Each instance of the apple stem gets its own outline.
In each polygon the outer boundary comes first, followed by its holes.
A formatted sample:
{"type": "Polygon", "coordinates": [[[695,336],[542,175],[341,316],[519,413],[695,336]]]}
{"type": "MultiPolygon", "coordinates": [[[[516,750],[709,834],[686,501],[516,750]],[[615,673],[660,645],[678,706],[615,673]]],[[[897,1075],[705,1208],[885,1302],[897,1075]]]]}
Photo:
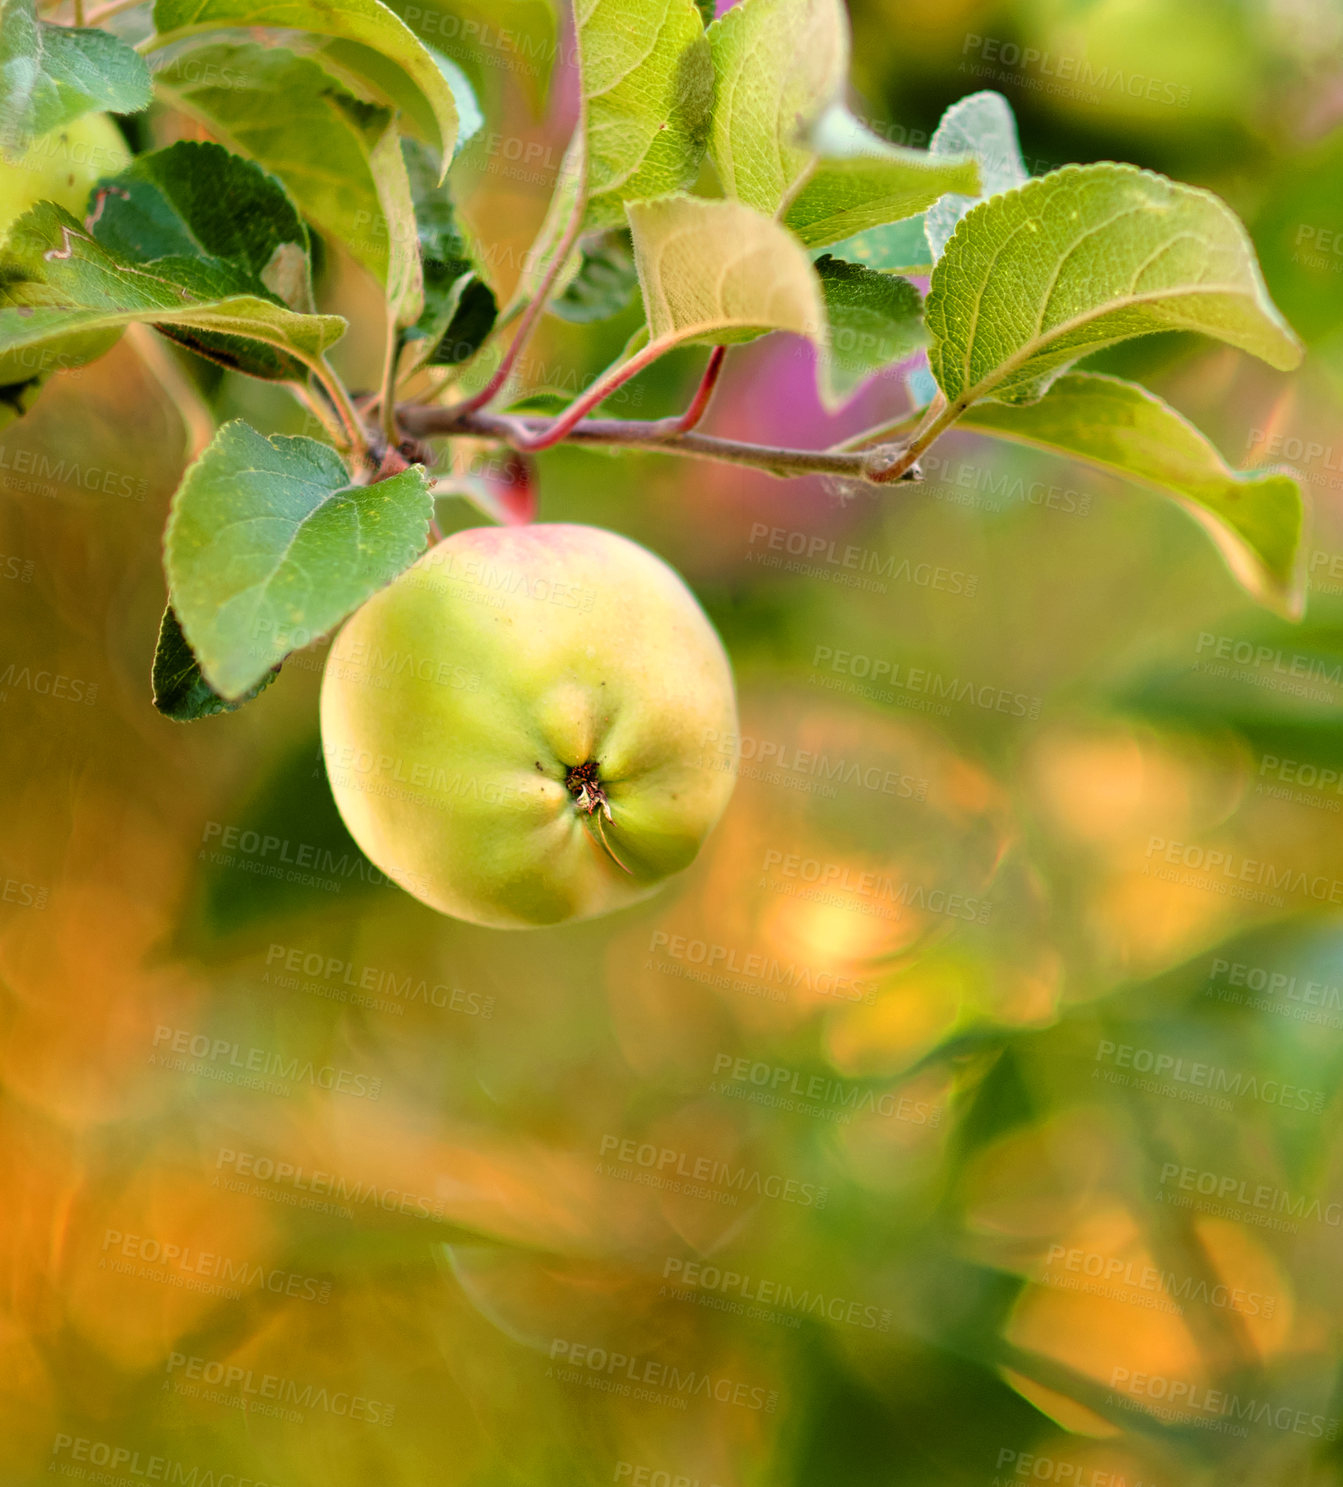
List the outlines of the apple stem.
{"type": "Polygon", "coordinates": [[[531,453],[542,451],[562,441],[595,408],[621,386],[663,355],[663,348],[654,343],[605,372],[575,401],[540,432],[533,432],[522,419],[506,418],[511,431],[510,443],[515,450],[531,453]]]}
{"type": "MultiPolygon", "coordinates": [[[[600,813],[588,819],[595,821],[596,827],[596,833],[601,845],[616,864],[629,875],[633,876],[632,872],[617,855],[607,839],[602,823],[600,813]]],[[[603,800],[603,812],[609,820],[611,816],[609,807],[603,800]]]]}
{"type": "Polygon", "coordinates": [[[337,414],[350,444],[350,455],[357,465],[365,465],[369,457],[369,444],[363,421],[341,379],[322,353],[307,364],[337,414]]]}
{"type": "Polygon", "coordinates": [[[696,427],[704,416],[712,399],[728,348],[723,345],[714,347],[697,390],[686,412],[674,421],[673,434],[685,433],[696,427]]]}
{"type": "Polygon", "coordinates": [[[601,784],[596,760],[590,760],[571,768],[566,775],[566,785],[573,796],[578,809],[584,813],[588,830],[616,864],[624,871],[633,876],[631,869],[619,858],[607,838],[602,822],[602,817],[613,824],[613,817],[609,802],[601,784]]]}

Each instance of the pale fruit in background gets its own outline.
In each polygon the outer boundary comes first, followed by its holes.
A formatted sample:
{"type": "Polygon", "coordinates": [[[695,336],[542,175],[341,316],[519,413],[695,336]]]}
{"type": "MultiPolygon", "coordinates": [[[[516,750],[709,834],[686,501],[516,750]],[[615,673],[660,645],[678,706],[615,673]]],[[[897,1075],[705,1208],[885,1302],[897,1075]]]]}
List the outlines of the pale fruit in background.
{"type": "Polygon", "coordinates": [[[731,669],[715,631],[685,584],[660,558],[617,534],[576,524],[468,529],[441,542],[350,619],[331,648],[321,690],[321,730],[327,770],[339,810],[359,846],[381,870],[428,905],[462,919],[498,927],[536,926],[601,914],[644,898],[664,879],[688,866],[729,801],[735,777],[736,707],[731,669]]]}
{"type": "Polygon", "coordinates": [[[86,214],[90,191],[100,178],[117,174],[130,164],[132,157],[124,139],[114,122],[105,114],[91,112],[36,139],[19,160],[0,162],[0,242],[5,238],[13,222],[41,200],[52,200],[81,220],[86,214]]]}

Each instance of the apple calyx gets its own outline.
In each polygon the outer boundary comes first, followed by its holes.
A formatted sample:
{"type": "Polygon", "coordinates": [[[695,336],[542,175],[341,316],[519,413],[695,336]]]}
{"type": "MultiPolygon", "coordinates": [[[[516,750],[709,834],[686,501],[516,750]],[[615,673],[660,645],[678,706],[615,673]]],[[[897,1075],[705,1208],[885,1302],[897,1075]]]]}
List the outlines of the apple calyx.
{"type": "Polygon", "coordinates": [[[577,807],[589,816],[600,808],[608,821],[613,819],[606,795],[601,786],[598,761],[588,760],[569,769],[566,775],[565,784],[574,797],[577,807]]]}
{"type": "Polygon", "coordinates": [[[602,815],[608,822],[614,819],[606,794],[601,785],[598,761],[588,760],[569,769],[564,780],[578,808],[587,818],[587,823],[602,848],[621,869],[632,876],[631,870],[623,863],[611,846],[602,824],[602,815]]]}

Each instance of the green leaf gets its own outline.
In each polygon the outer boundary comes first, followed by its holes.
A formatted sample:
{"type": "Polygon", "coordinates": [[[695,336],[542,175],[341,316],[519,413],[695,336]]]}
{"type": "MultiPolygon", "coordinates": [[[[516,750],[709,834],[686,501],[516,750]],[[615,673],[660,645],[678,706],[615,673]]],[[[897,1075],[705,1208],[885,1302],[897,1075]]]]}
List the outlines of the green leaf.
{"type": "MultiPolygon", "coordinates": [[[[970,155],[980,166],[980,196],[986,198],[1022,185],[1030,177],[1021,155],[1014,114],[1007,99],[995,91],[984,91],[964,97],[945,112],[930,143],[930,155],[970,155]]],[[[957,224],[975,203],[975,197],[954,192],[940,199],[926,212],[926,237],[934,262],[940,257],[957,224]]]]}
{"type": "Polygon", "coordinates": [[[716,99],[709,150],[726,194],[773,217],[814,159],[807,137],[815,123],[842,92],[848,73],[849,37],[847,20],[841,0],[742,0],[708,28],[716,85],[716,99]]]}
{"type": "Polygon", "coordinates": [[[1278,472],[1236,472],[1228,467],[1212,444],[1175,410],[1137,385],[1093,373],[1072,373],[1060,378],[1037,403],[1015,406],[993,403],[978,404],[960,419],[958,426],[1061,453],[1146,484],[1175,498],[1207,529],[1238,581],[1259,601],[1290,618],[1299,618],[1304,605],[1303,536],[1305,513],[1300,486],[1290,475],[1278,472]]]}
{"type": "Polygon", "coordinates": [[[553,314],[573,323],[587,324],[609,318],[622,312],[630,303],[637,288],[638,278],[630,236],[628,231],[613,229],[588,236],[580,242],[580,267],[563,292],[547,306],[553,314]]]}
{"type": "Polygon", "coordinates": [[[378,143],[394,130],[389,111],[353,100],[316,62],[279,48],[222,44],[192,49],[156,72],[156,84],[167,101],[204,122],[230,148],[260,163],[281,181],[298,208],[321,232],[342,245],[385,288],[394,269],[393,235],[373,164],[378,143]]]}
{"type": "Polygon", "coordinates": [[[242,421],[227,423],[185,476],[173,500],[165,538],[165,561],[172,604],[206,681],[223,698],[236,702],[289,652],[324,633],[411,565],[425,547],[432,507],[423,470],[418,466],[372,486],[351,486],[340,458],[327,446],[305,437],[265,438],[242,421]]]}
{"type": "Polygon", "coordinates": [[[814,266],[820,279],[828,324],[821,388],[826,402],[832,406],[847,400],[863,381],[880,369],[909,356],[925,343],[919,292],[904,278],[875,271],[825,255],[814,266]]]}
{"type": "Polygon", "coordinates": [[[479,274],[474,254],[457,220],[448,187],[439,184],[439,166],[434,151],[416,141],[402,141],[403,157],[414,205],[424,285],[424,309],[406,339],[425,343],[417,350],[421,360],[440,365],[456,365],[470,359],[489,334],[497,318],[498,308],[493,292],[479,274]]]}
{"type": "Polygon", "coordinates": [[[584,143],[585,226],[623,225],[623,203],[667,195],[693,183],[707,146],[714,91],[713,65],[703,23],[692,0],[577,0],[575,8],[582,102],[580,132],[584,143]]]}
{"type": "Polygon", "coordinates": [[[65,125],[92,110],[131,114],[146,109],[153,95],[147,63],[131,47],[110,33],[96,28],[65,27],[36,21],[34,0],[0,0],[0,149],[7,154],[21,154],[33,138],[65,125]]]}
{"type": "Polygon", "coordinates": [[[975,161],[966,157],[935,157],[925,152],[893,146],[866,129],[841,105],[826,111],[810,137],[815,157],[799,180],[783,213],[783,220],[809,248],[836,243],[864,230],[905,219],[930,206],[947,192],[978,192],[979,172],[975,161]]]}
{"type": "Polygon", "coordinates": [[[187,642],[170,603],[163,614],[152,667],[152,684],[153,704],[159,712],[177,722],[189,722],[232,711],[252,700],[274,680],[279,670],[278,665],[269,670],[257,685],[233,702],[221,697],[204,678],[195,656],[187,642]]]}
{"type": "Polygon", "coordinates": [[[0,147],[7,156],[22,153],[36,132],[34,125],[40,92],[44,86],[41,64],[43,45],[42,29],[37,19],[34,0],[0,0],[0,147]]]}
{"type": "Polygon", "coordinates": [[[332,39],[316,59],[338,74],[360,79],[377,100],[401,111],[416,133],[439,150],[445,162],[450,162],[457,135],[457,114],[451,87],[428,50],[392,10],[378,0],[343,0],[336,6],[321,0],[154,0],[155,49],[213,30],[258,28],[308,32],[332,39]]]}
{"type": "Polygon", "coordinates": [[[201,353],[251,375],[269,378],[297,378],[319,350],[315,349],[319,318],[310,314],[313,304],[307,230],[279,183],[260,168],[213,143],[183,142],[138,158],[108,186],[92,236],[125,265],[142,265],[192,291],[209,295],[250,295],[271,300],[305,317],[301,359],[275,355],[273,336],[262,336],[255,347],[239,347],[232,329],[221,336],[192,321],[187,330],[170,321],[156,322],[166,335],[201,353]]]}
{"type": "Polygon", "coordinates": [[[377,186],[382,218],[388,233],[388,265],[385,290],[393,321],[398,330],[413,326],[422,314],[425,304],[424,281],[418,238],[415,210],[399,136],[392,128],[382,134],[370,155],[370,161],[377,186]]]}
{"type": "MultiPolygon", "coordinates": [[[[300,378],[343,333],[346,323],[338,317],[295,313],[267,289],[246,289],[247,277],[236,265],[218,259],[169,256],[142,266],[107,249],[60,207],[43,202],[14,225],[0,269],[0,358],[11,353],[25,366],[46,355],[64,366],[79,366],[103,353],[124,325],[142,321],[212,359],[265,379],[300,378]]],[[[281,253],[270,267],[291,269],[296,260],[281,253]]]]}
{"type": "Polygon", "coordinates": [[[1196,330],[1228,342],[1284,370],[1299,364],[1301,346],[1268,297],[1246,232],[1228,207],[1208,193],[1126,165],[1070,166],[979,204],[961,221],[934,270],[926,306],[932,372],[950,403],[963,407],[985,396],[1016,403],[1036,400],[1065,368],[1084,354],[1137,335],[1166,330],[1196,330]]]}
{"type": "Polygon", "coordinates": [[[793,331],[823,342],[825,319],[818,280],[806,254],[782,226],[739,202],[679,196],[627,206],[651,344],[668,347],[693,340],[721,344],[748,340],[775,329],[793,331]]]}
{"type": "Polygon", "coordinates": [[[92,234],[99,244],[128,263],[156,266],[166,272],[179,265],[188,276],[207,269],[238,291],[271,296],[300,313],[313,308],[307,233],[294,206],[275,179],[255,165],[213,143],[184,141],[139,157],[109,182],[92,234]]]}
{"type": "Polygon", "coordinates": [[[931,272],[933,261],[925,230],[926,214],[922,214],[872,228],[816,252],[831,252],[837,257],[880,271],[904,274],[927,274],[931,272]]]}
{"type": "Polygon", "coordinates": [[[458,127],[453,153],[458,153],[484,127],[485,119],[469,78],[457,64],[430,45],[427,49],[439,68],[453,95],[458,121],[458,127]]]}

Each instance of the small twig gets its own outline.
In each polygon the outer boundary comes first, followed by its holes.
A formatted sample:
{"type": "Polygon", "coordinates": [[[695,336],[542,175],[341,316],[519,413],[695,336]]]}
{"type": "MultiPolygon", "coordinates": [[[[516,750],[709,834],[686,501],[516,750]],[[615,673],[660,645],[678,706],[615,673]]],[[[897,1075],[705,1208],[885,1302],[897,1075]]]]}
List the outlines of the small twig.
{"type": "MultiPolygon", "coordinates": [[[[747,443],[693,431],[667,434],[666,420],[644,421],[610,419],[584,419],[568,430],[567,438],[574,443],[644,448],[754,467],[786,479],[808,474],[830,474],[877,483],[876,473],[893,451],[880,448],[855,451],[833,450],[804,450],[747,443]]],[[[397,409],[400,426],[408,433],[418,437],[469,435],[501,441],[515,447],[519,435],[531,442],[548,433],[556,421],[467,410],[459,405],[447,408],[408,404],[397,409]]]]}
{"type": "Polygon", "coordinates": [[[874,455],[870,477],[876,484],[886,484],[903,478],[916,464],[921,454],[933,444],[964,412],[967,404],[959,401],[948,404],[943,394],[939,392],[925,412],[923,419],[908,442],[902,446],[888,446],[874,455]]]}
{"type": "Polygon", "coordinates": [[[73,23],[76,28],[80,28],[85,27],[84,0],[73,0],[73,10],[74,18],[73,23]]]}
{"type": "Polygon", "coordinates": [[[923,414],[921,409],[895,420],[889,420],[852,434],[831,447],[837,450],[857,450],[891,442],[900,437],[909,437],[912,429],[921,421],[923,414]]]}
{"type": "Polygon", "coordinates": [[[363,423],[338,375],[324,356],[309,364],[336,411],[350,443],[351,454],[360,464],[367,461],[369,446],[363,423]]]}
{"type": "Polygon", "coordinates": [[[402,341],[401,334],[394,315],[389,310],[388,319],[387,342],[380,398],[381,429],[388,445],[395,446],[399,439],[396,416],[396,373],[402,341]]]}

